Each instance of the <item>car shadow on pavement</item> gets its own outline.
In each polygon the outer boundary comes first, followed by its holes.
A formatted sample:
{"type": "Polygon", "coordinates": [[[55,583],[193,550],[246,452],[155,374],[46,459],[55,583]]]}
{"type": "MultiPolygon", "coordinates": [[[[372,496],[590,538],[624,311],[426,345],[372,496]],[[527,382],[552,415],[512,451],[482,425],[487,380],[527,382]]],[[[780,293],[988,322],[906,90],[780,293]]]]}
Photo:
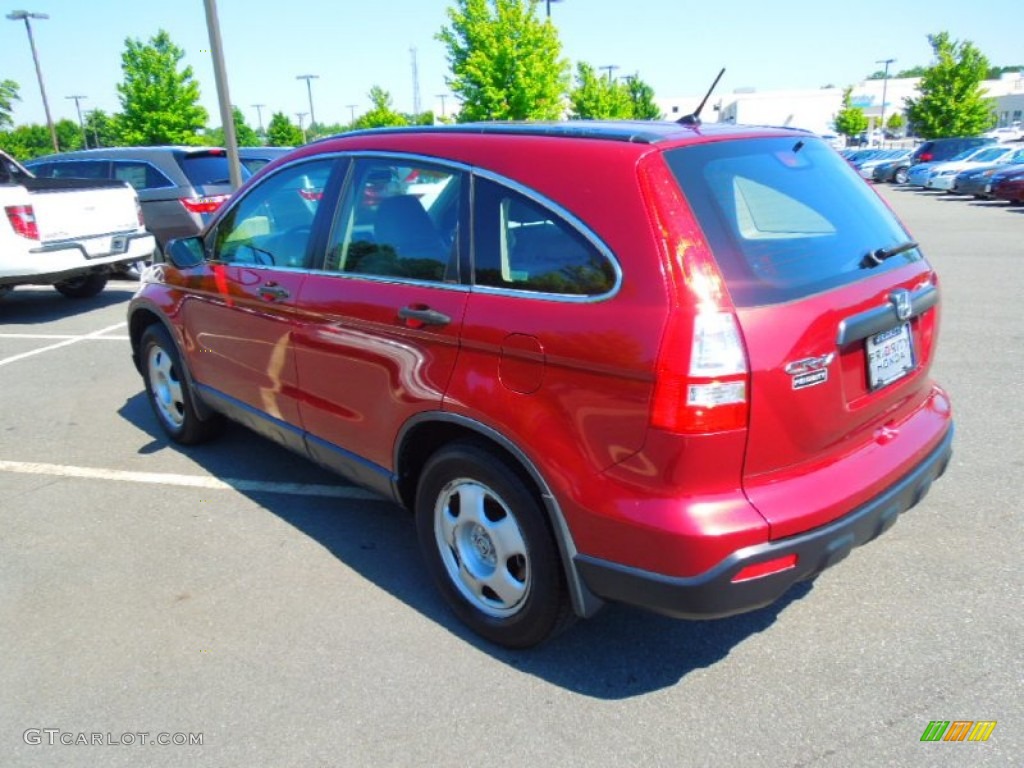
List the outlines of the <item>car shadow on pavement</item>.
{"type": "MultiPolygon", "coordinates": [[[[386,499],[346,499],[288,495],[238,487],[238,491],[318,543],[349,568],[466,643],[502,663],[570,691],[599,699],[624,699],[673,686],[689,674],[725,658],[737,645],[772,626],[781,610],[811,592],[812,583],[797,584],[781,600],[760,610],[724,619],[704,621],[675,620],[624,605],[609,604],[593,618],[581,621],[541,647],[515,652],[480,639],[456,619],[430,581],[420,557],[415,528],[410,513],[386,499]]],[[[238,425],[229,424],[224,434],[208,446],[181,446],[170,443],[157,426],[144,392],[126,401],[118,413],[153,439],[139,452],[179,451],[217,479],[347,486],[343,479],[238,425]]]]}
{"type": "Polygon", "coordinates": [[[0,323],[31,325],[39,325],[91,312],[118,304],[126,304],[135,292],[135,284],[127,282],[111,282],[101,293],[94,297],[81,299],[69,299],[48,286],[19,287],[0,297],[0,323]]]}

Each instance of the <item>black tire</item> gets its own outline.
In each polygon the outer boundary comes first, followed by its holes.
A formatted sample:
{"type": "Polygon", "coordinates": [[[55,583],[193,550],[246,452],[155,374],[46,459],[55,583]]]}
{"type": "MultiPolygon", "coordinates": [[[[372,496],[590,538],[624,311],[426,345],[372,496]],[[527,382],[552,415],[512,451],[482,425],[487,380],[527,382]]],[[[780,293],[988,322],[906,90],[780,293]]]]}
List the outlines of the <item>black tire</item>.
{"type": "Polygon", "coordinates": [[[418,538],[426,566],[434,582],[458,618],[481,637],[508,648],[527,648],[541,643],[569,626],[574,620],[558,550],[542,508],[522,477],[513,467],[484,444],[473,441],[459,441],[440,450],[426,463],[418,486],[415,509],[418,538]],[[467,502],[476,502],[475,508],[467,508],[467,502]]]}
{"type": "Polygon", "coordinates": [[[903,167],[897,169],[894,175],[894,182],[897,184],[903,185],[907,183],[908,177],[908,168],[901,168],[903,167]]]}
{"type": "Polygon", "coordinates": [[[91,298],[101,293],[107,283],[108,278],[106,274],[100,273],[89,273],[54,284],[55,289],[63,295],[70,298],[91,298]]]}
{"type": "Polygon", "coordinates": [[[143,334],[140,344],[140,356],[147,395],[161,429],[175,442],[187,445],[201,443],[215,436],[222,429],[222,418],[216,413],[205,419],[201,418],[196,410],[187,374],[176,347],[165,328],[154,323],[143,334]]]}

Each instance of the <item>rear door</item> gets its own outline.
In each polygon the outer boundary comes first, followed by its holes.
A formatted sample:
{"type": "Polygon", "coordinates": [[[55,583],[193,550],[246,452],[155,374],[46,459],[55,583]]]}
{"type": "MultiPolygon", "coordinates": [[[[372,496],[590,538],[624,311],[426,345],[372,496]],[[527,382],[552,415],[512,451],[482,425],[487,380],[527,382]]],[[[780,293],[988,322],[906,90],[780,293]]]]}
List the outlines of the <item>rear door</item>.
{"type": "Polygon", "coordinates": [[[375,482],[359,473],[385,474],[392,467],[395,439],[402,425],[419,412],[439,409],[457,356],[468,291],[459,270],[459,254],[467,232],[467,174],[462,170],[412,159],[362,157],[352,162],[347,189],[333,225],[324,263],[304,283],[300,299],[305,314],[295,336],[296,363],[302,390],[301,415],[311,438],[309,449],[321,462],[363,482],[375,482]]]}
{"type": "Polygon", "coordinates": [[[790,535],[825,523],[878,493],[919,458],[920,441],[899,439],[902,422],[925,407],[933,391],[929,373],[936,337],[938,292],[932,270],[887,206],[837,157],[818,142],[795,138],[751,140],[675,150],[668,158],[710,240],[736,305],[751,369],[750,417],[744,472],[744,491],[770,524],[773,538],[790,535]]]}

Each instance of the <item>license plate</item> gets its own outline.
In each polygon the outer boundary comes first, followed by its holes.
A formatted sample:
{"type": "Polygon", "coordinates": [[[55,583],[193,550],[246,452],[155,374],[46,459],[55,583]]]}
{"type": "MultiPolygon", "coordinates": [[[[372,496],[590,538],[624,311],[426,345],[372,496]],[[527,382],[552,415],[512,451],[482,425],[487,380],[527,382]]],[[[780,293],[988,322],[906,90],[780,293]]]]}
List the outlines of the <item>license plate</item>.
{"type": "Polygon", "coordinates": [[[84,241],[84,245],[87,256],[92,258],[123,253],[127,251],[128,245],[128,238],[122,235],[117,236],[92,238],[84,241]]]}
{"type": "Polygon", "coordinates": [[[915,363],[912,337],[909,322],[867,338],[866,344],[869,384],[871,389],[875,390],[903,377],[914,369],[915,363]]]}

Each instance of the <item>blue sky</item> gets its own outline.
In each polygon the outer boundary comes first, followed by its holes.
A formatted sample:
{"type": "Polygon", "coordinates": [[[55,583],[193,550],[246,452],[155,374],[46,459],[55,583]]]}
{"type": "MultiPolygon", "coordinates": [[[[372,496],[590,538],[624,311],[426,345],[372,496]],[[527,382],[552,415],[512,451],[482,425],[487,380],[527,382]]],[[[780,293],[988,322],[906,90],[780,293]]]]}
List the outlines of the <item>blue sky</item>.
{"type": "MultiPolygon", "coordinates": [[[[853,85],[878,68],[876,59],[897,58],[892,70],[930,63],[927,34],[946,30],[957,40],[970,40],[996,65],[1024,64],[1020,0],[993,0],[975,5],[962,0],[874,0],[798,2],[753,0],[693,3],[680,0],[561,0],[550,5],[567,59],[617,67],[616,75],[639,73],[661,97],[702,95],[721,66],[728,69],[718,89],[722,95],[739,88],[774,89],[853,85]]],[[[421,107],[438,111],[448,71],[443,46],[433,38],[447,20],[448,0],[217,0],[232,102],[242,109],[251,125],[257,125],[256,104],[263,104],[264,124],[275,110],[294,116],[309,110],[306,86],[296,75],[318,74],[312,85],[314,109],[319,122],[343,122],[368,108],[367,91],[376,83],[390,92],[397,110],[413,110],[411,48],[416,48],[421,107]]],[[[213,125],[219,121],[203,0],[0,0],[2,16],[18,8],[50,15],[32,24],[53,118],[75,118],[75,104],[67,95],[85,95],[81,109],[120,110],[115,85],[121,80],[120,59],[126,37],[147,40],[163,27],[186,53],[185,62],[192,66],[213,125]]],[[[23,23],[0,18],[0,78],[18,81],[23,101],[15,103],[15,124],[46,121],[23,23]]]]}

